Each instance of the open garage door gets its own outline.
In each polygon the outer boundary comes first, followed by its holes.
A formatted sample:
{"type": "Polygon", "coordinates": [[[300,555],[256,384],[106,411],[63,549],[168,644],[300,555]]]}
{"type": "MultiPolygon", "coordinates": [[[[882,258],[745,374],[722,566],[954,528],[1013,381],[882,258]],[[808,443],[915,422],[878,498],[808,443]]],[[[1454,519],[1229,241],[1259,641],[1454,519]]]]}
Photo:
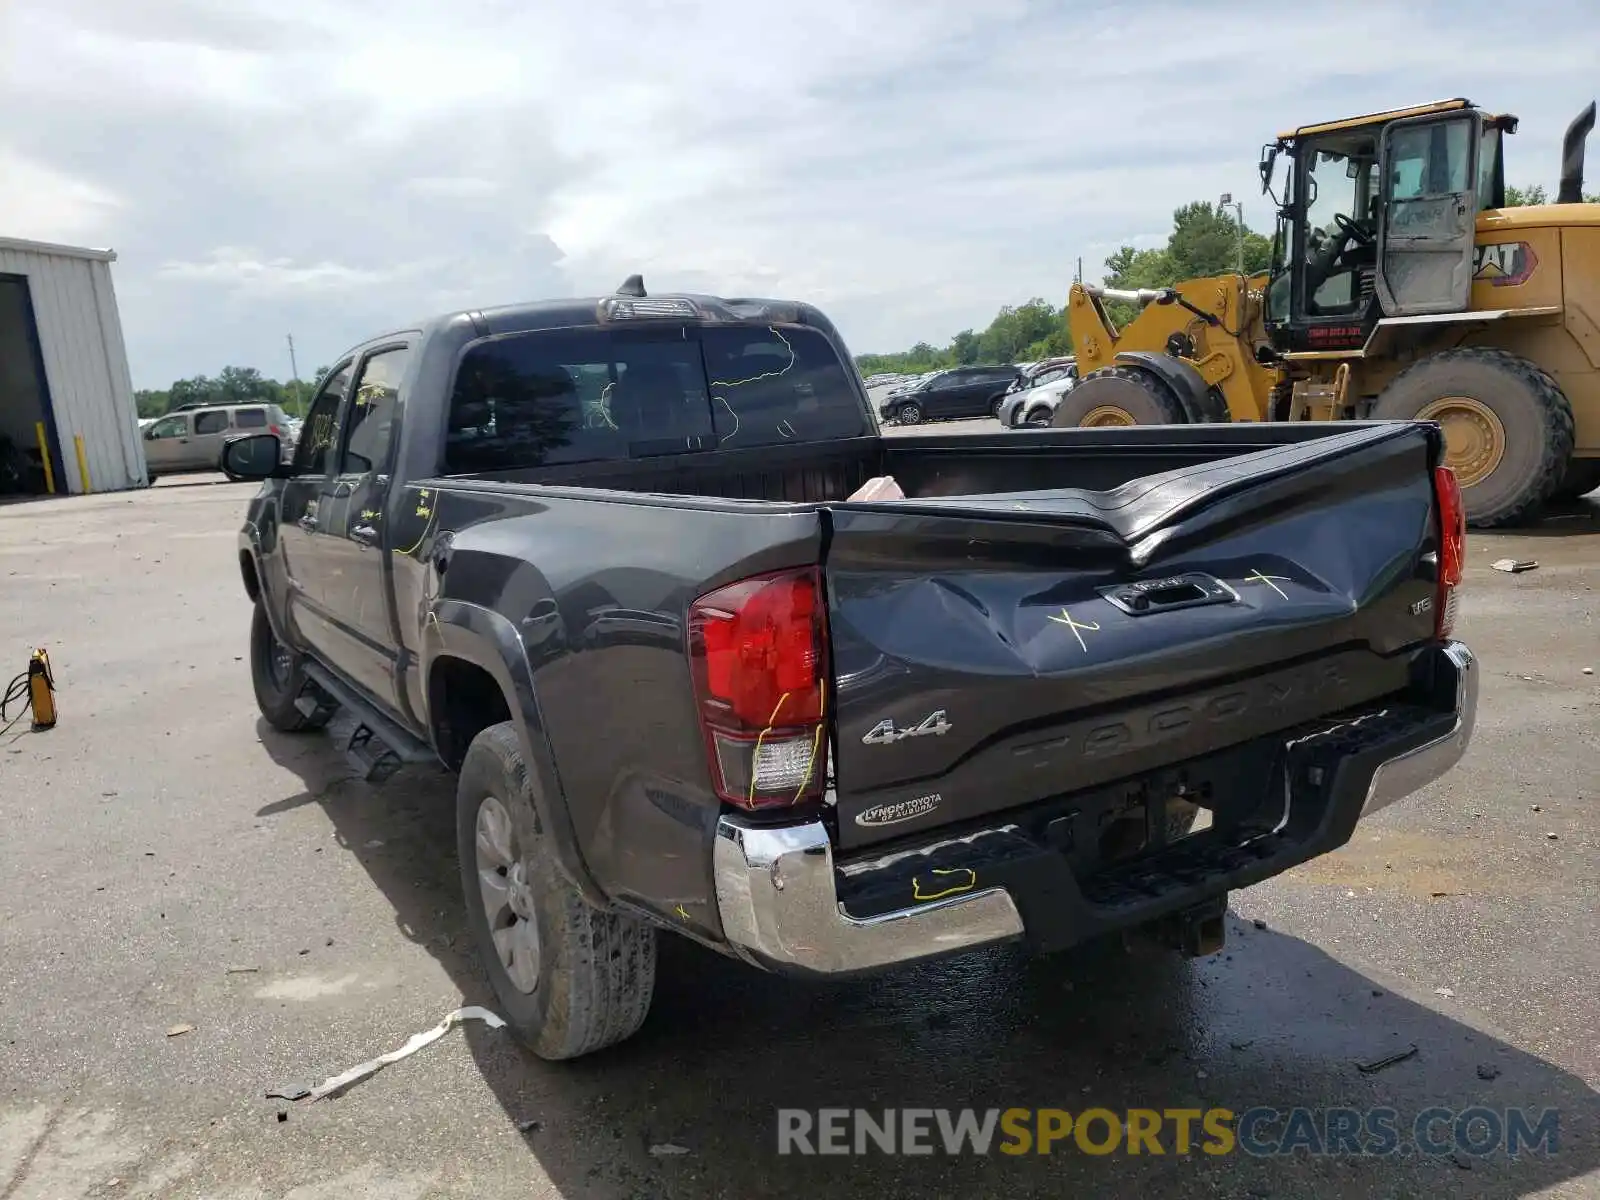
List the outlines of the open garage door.
{"type": "Polygon", "coordinates": [[[62,461],[27,277],[0,273],[0,498],[64,490],[62,461]]]}

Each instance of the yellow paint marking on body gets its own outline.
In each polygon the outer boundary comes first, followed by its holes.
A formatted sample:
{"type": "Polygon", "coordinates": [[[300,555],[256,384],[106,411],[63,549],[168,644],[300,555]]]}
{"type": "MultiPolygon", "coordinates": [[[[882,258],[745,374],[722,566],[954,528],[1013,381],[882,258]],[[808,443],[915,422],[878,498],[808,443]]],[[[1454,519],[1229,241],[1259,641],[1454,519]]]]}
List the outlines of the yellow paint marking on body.
{"type": "Polygon", "coordinates": [[[1087,652],[1087,645],[1082,635],[1084,631],[1097,632],[1101,629],[1097,622],[1082,622],[1073,618],[1068,610],[1063,608],[1060,615],[1049,615],[1048,620],[1067,626],[1083,650],[1087,652]]]}
{"type": "Polygon", "coordinates": [[[919,877],[913,877],[913,898],[920,901],[931,901],[970,891],[976,884],[976,873],[969,868],[935,869],[931,873],[936,876],[952,877],[963,877],[960,882],[948,881],[951,885],[927,895],[922,892],[919,877]]]}
{"type": "Polygon", "coordinates": [[[1289,598],[1286,592],[1276,585],[1281,582],[1293,582],[1287,577],[1281,577],[1262,574],[1259,570],[1253,570],[1251,574],[1243,579],[1241,583],[1262,583],[1269,587],[1284,599],[1289,598]]]}

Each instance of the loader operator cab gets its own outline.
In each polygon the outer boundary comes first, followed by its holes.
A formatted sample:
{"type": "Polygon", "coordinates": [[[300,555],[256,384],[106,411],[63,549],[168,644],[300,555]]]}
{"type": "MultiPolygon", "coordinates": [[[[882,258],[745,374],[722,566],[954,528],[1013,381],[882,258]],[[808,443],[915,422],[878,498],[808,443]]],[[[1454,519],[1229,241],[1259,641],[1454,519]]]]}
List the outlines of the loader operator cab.
{"type": "Polygon", "coordinates": [[[1502,204],[1504,191],[1500,135],[1515,128],[1515,117],[1489,117],[1460,99],[1433,105],[1306,127],[1284,134],[1264,148],[1261,163],[1262,188],[1279,205],[1272,271],[1267,293],[1266,324],[1274,348],[1280,352],[1353,350],[1363,345],[1379,317],[1460,311],[1468,306],[1476,212],[1502,204]],[[1274,177],[1279,157],[1288,160],[1281,179],[1274,177]]]}

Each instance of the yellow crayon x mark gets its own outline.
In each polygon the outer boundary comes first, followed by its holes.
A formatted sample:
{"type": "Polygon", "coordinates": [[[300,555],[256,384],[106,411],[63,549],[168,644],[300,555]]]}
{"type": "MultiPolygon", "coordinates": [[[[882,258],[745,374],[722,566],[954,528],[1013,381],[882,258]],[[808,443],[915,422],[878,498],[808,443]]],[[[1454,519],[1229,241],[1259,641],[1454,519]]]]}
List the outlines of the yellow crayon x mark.
{"type": "Polygon", "coordinates": [[[678,916],[685,921],[691,920],[690,916],[681,903],[676,907],[675,911],[678,916]]]}
{"type": "Polygon", "coordinates": [[[1101,628],[1096,622],[1080,622],[1071,617],[1070,613],[1067,609],[1063,608],[1060,615],[1049,615],[1048,620],[1066,625],[1071,631],[1083,650],[1087,652],[1087,647],[1081,631],[1097,632],[1101,628]]]}
{"type": "Polygon", "coordinates": [[[1254,570],[1251,574],[1240,582],[1251,583],[1255,582],[1264,583],[1283,598],[1288,599],[1287,593],[1276,585],[1280,582],[1292,582],[1286,577],[1280,577],[1265,575],[1258,570],[1254,570]]]}

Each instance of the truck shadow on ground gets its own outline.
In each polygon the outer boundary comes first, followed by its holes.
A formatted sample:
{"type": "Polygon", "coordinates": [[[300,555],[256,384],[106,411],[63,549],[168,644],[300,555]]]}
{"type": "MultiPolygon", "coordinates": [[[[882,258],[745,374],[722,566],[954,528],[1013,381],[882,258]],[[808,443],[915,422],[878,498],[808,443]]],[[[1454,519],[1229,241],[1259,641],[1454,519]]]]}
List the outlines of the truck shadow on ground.
{"type": "MultiPolygon", "coordinates": [[[[679,939],[663,936],[654,1006],[644,1028],[630,1042],[573,1063],[547,1064],[475,1022],[463,1031],[481,1075],[563,1197],[874,1196],[1062,1195],[1084,1188],[1150,1196],[1525,1196],[1600,1169],[1600,1107],[1583,1080],[1470,1025],[1403,998],[1298,939],[1230,917],[1226,952],[1200,962],[1103,945],[1043,960],[1006,947],[855,982],[812,984],[772,978],[679,939]],[[1289,1110],[1394,1108],[1401,1149],[1389,1155],[1207,1154],[1197,1125],[1192,1153],[1177,1154],[1173,1124],[1163,1128],[1164,1155],[1129,1154],[1121,1137],[1112,1153],[1086,1153],[1070,1135],[1048,1153],[1000,1154],[1001,1133],[987,1155],[896,1157],[778,1157],[778,1109],[885,1108],[1227,1109],[1238,1115],[1258,1106],[1289,1110]],[[1555,1153],[1477,1155],[1455,1147],[1449,1119],[1429,1127],[1445,1152],[1417,1153],[1411,1136],[1419,1114],[1439,1108],[1453,1116],[1473,1107],[1526,1110],[1531,1127],[1544,1109],[1559,1110],[1555,1153]],[[1369,1074],[1360,1069],[1414,1047],[1416,1054],[1369,1074]],[[651,1154],[667,1144],[689,1153],[651,1154]]],[[[380,789],[350,780],[330,738],[280,735],[262,723],[258,732],[272,757],[305,780],[305,792],[262,808],[261,816],[316,803],[392,905],[399,932],[430,951],[471,1003],[494,1004],[464,928],[454,847],[452,781],[442,774],[408,770],[380,789]]],[[[1286,1127],[1282,1121],[1259,1125],[1259,1140],[1271,1146],[1286,1127]]],[[[1111,1128],[1101,1121],[1090,1144],[1105,1143],[1111,1128]]]]}

